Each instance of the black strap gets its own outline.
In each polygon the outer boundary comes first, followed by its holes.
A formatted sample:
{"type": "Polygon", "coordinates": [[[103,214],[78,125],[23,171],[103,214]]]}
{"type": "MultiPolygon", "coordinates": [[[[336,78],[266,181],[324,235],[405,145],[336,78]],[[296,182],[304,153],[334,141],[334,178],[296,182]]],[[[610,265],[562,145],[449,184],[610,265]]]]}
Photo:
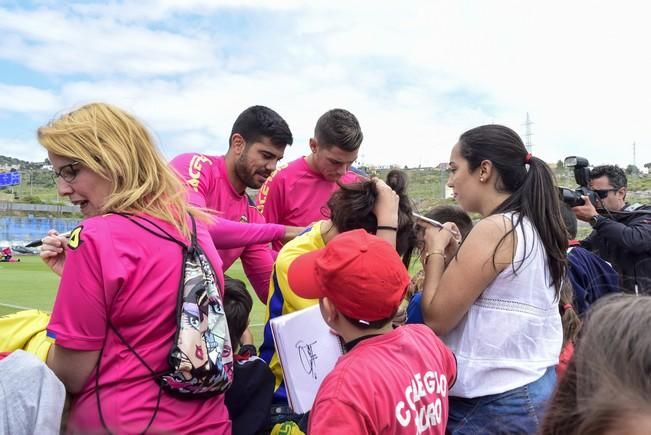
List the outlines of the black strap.
{"type": "MultiPolygon", "coordinates": [[[[112,434],[107,425],[102,412],[100,396],[100,386],[99,381],[101,362],[105,347],[109,328],[117,335],[120,340],[136,357],[151,374],[154,379],[168,371],[166,370],[159,373],[153,370],[131,345],[127,342],[114,325],[108,320],[103,344],[99,356],[95,372],[95,388],[97,405],[100,422],[107,433],[112,434]]],[[[185,250],[191,251],[197,246],[196,231],[196,223],[194,218],[190,213],[190,218],[192,223],[191,244],[189,247],[169,234],[167,231],[154,222],[142,216],[125,213],[113,213],[127,219],[140,227],[146,231],[158,237],[175,243],[180,246],[185,250]],[[136,220],[139,219],[143,220],[154,227],[158,229],[161,233],[156,232],[136,220]]],[[[159,388],[156,405],[152,416],[147,425],[141,434],[145,434],[149,430],[153,423],[159,410],[161,398],[163,390],[162,383],[159,381],[159,388]]]]}
{"type": "MultiPolygon", "coordinates": [[[[96,368],[96,373],[95,388],[97,405],[99,416],[100,421],[103,427],[109,435],[113,435],[107,425],[102,412],[99,389],[99,380],[100,364],[104,349],[102,346],[96,368]]],[[[162,393],[163,389],[160,383],[159,390],[157,396],[157,400],[155,408],[153,414],[144,430],[139,434],[143,435],[149,430],[152,425],[159,410],[162,393]]]]}
{"type": "MultiPolygon", "coordinates": [[[[154,222],[148,219],[143,216],[130,214],[126,213],[120,213],[112,212],[115,214],[123,217],[127,219],[140,227],[146,231],[158,237],[175,243],[183,248],[189,248],[186,244],[180,241],[175,238],[164,229],[154,222]],[[136,220],[139,219],[145,221],[149,224],[158,229],[161,233],[156,232],[136,220]]],[[[192,222],[192,228],[191,243],[196,243],[196,224],[193,216],[190,213],[190,217],[192,222]]]]}
{"type": "MultiPolygon", "coordinates": [[[[96,377],[95,382],[95,388],[97,405],[100,421],[104,429],[110,434],[113,435],[106,423],[102,412],[99,389],[99,377],[101,361],[105,346],[107,334],[106,333],[103,347],[101,348],[95,373],[96,377]]],[[[151,373],[154,378],[165,372],[158,373],[151,369],[145,361],[125,339],[109,321],[108,324],[107,333],[109,328],[114,331],[119,338],[147,369],[151,373]]],[[[149,430],[153,423],[159,410],[162,393],[163,390],[162,383],[159,383],[159,387],[156,405],[153,414],[144,430],[140,434],[144,435],[149,430]]]]}
{"type": "Polygon", "coordinates": [[[193,248],[197,246],[198,246],[196,234],[197,234],[196,229],[196,223],[194,217],[190,214],[189,214],[191,221],[192,225],[191,240],[191,245],[193,248]]]}
{"type": "Polygon", "coordinates": [[[119,332],[112,323],[109,322],[109,326],[122,342],[136,357],[145,367],[149,371],[153,377],[156,377],[167,373],[167,370],[159,372],[154,371],[138,353],[125,339],[119,332]]]}

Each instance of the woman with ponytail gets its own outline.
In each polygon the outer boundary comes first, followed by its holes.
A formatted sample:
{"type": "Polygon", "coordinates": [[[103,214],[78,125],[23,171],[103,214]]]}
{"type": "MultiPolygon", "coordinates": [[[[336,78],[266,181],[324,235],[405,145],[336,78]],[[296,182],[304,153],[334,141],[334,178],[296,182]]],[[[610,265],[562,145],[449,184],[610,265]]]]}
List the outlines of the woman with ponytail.
{"type": "MultiPolygon", "coordinates": [[[[520,137],[509,128],[498,125],[484,125],[465,132],[451,151],[448,184],[460,206],[468,212],[479,213],[482,217],[464,241],[453,259],[445,269],[445,248],[455,242],[450,233],[431,226],[426,228],[423,261],[426,274],[421,308],[426,322],[457,355],[459,377],[450,392],[450,411],[448,429],[452,434],[473,433],[533,433],[537,431],[545,404],[555,387],[555,370],[563,340],[563,333],[558,306],[558,296],[564,275],[567,240],[552,172],[544,162],[528,153],[520,137]]],[[[453,224],[444,224],[453,230],[453,224]]]]}

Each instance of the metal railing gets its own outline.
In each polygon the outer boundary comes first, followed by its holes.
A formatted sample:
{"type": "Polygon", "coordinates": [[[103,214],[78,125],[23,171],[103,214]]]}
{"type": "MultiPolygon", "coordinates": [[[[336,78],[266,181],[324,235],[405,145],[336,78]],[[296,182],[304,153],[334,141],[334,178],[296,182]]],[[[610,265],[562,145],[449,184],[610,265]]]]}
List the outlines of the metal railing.
{"type": "Polygon", "coordinates": [[[0,201],[0,214],[8,213],[12,211],[35,212],[47,212],[55,214],[70,213],[79,213],[79,207],[67,204],[37,204],[19,203],[8,201],[0,201]]]}

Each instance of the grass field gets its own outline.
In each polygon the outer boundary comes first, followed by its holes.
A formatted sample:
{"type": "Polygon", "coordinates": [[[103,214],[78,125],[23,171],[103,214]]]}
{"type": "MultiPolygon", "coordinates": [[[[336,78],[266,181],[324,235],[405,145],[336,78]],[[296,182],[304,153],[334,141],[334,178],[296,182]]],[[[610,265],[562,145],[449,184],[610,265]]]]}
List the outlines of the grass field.
{"type": "MultiPolygon", "coordinates": [[[[45,311],[51,311],[57,291],[59,279],[37,256],[20,256],[21,261],[17,263],[0,263],[0,316],[24,309],[39,309],[45,311]]],[[[257,298],[243,272],[240,262],[238,260],[226,273],[233,278],[244,280],[250,290],[254,303],[251,318],[251,328],[257,347],[261,344],[265,312],[264,306],[257,298]]]]}

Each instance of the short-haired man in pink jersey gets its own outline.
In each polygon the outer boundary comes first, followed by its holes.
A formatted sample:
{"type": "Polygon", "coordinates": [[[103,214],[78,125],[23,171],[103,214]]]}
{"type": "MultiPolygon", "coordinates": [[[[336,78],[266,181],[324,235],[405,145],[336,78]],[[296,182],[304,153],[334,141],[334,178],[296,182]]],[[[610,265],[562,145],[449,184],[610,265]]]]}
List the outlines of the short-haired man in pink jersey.
{"type": "MultiPolygon", "coordinates": [[[[350,170],[357,157],[363,138],[360,125],[356,117],[345,109],[331,109],[318,119],[313,137],[309,141],[311,154],[299,158],[276,170],[266,181],[258,192],[257,203],[267,222],[293,226],[305,226],[324,218],[323,210],[332,193],[339,188],[337,183],[348,183],[360,180],[360,175],[350,170]]],[[[275,251],[280,249],[283,242],[277,241],[272,244],[275,251]]]]}
{"type": "MultiPolygon", "coordinates": [[[[239,115],[233,126],[229,141],[229,148],[225,156],[209,156],[193,153],[182,154],[174,158],[170,164],[186,182],[191,204],[217,211],[221,217],[238,222],[261,223],[266,222],[246,192],[246,188],[259,189],[276,168],[277,162],[283,157],[285,148],[293,142],[292,134],[285,120],[272,109],[262,106],[253,106],[248,108],[239,115]]],[[[237,258],[241,258],[244,270],[248,278],[261,301],[266,302],[270,278],[275,256],[269,245],[258,244],[238,248],[218,250],[223,262],[223,269],[227,270],[237,258]]],[[[278,229],[270,226],[269,231],[278,229]]]]}

